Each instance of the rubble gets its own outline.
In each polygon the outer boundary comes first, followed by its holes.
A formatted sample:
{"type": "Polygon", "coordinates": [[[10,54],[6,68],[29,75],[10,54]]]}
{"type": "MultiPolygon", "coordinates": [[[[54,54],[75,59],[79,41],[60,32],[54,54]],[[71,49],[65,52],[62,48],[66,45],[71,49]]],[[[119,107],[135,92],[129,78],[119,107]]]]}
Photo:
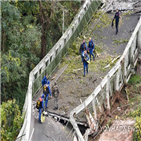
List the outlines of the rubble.
{"type": "MultiPolygon", "coordinates": [[[[112,4],[110,5],[108,9],[106,9],[106,10],[107,13],[112,12],[117,10],[115,9],[119,9],[121,11],[134,11],[134,13],[138,13],[141,12],[141,1],[129,0],[113,0],[112,4]]],[[[106,5],[110,2],[112,1],[106,0],[105,2],[105,6],[106,5]]]]}
{"type": "Polygon", "coordinates": [[[134,128],[135,121],[134,121],[130,119],[124,121],[122,120],[115,120],[110,128],[105,128],[105,130],[100,137],[99,141],[111,141],[109,140],[116,141],[133,141],[133,133],[135,129],[134,128]]]}

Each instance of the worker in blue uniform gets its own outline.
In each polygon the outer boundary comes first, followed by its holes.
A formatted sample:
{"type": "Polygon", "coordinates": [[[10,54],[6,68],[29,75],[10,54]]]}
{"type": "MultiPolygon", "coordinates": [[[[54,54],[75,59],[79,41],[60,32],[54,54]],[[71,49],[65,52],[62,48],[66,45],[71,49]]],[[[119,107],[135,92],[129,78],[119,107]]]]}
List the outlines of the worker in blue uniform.
{"type": "Polygon", "coordinates": [[[46,83],[47,85],[47,79],[48,75],[47,74],[43,77],[42,81],[42,85],[43,87],[46,83]]]}
{"type": "Polygon", "coordinates": [[[89,42],[88,46],[90,55],[90,62],[91,60],[91,55],[93,56],[93,60],[94,62],[94,57],[95,59],[93,52],[95,48],[95,46],[91,38],[89,38],[89,42]]]}
{"type": "Polygon", "coordinates": [[[40,102],[39,113],[39,123],[41,123],[41,115],[42,111],[44,108],[44,94],[41,94],[43,95],[39,98],[40,102]]]}
{"type": "Polygon", "coordinates": [[[79,52],[81,55],[82,61],[83,63],[83,59],[84,51],[87,50],[87,45],[85,41],[84,39],[80,47],[79,52]]]}
{"type": "Polygon", "coordinates": [[[113,20],[115,20],[116,31],[116,35],[118,32],[118,28],[120,15],[119,10],[117,9],[113,20]]]}
{"type": "Polygon", "coordinates": [[[89,62],[87,61],[89,61],[89,57],[86,50],[85,49],[84,54],[82,57],[83,57],[83,61],[84,73],[84,78],[85,76],[85,70],[86,70],[88,74],[88,66],[89,62]]]}
{"type": "Polygon", "coordinates": [[[46,86],[46,91],[45,104],[45,109],[47,109],[48,99],[50,93],[50,95],[51,99],[52,97],[52,95],[50,87],[50,81],[48,79],[46,86]]]}

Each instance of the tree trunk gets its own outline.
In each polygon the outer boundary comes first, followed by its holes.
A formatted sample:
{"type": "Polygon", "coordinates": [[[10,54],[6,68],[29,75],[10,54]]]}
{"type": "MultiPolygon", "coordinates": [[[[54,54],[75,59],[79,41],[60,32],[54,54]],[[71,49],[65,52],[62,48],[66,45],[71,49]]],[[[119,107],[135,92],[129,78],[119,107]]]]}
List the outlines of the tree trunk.
{"type": "Polygon", "coordinates": [[[42,59],[46,54],[46,47],[47,43],[46,38],[47,40],[47,34],[46,36],[47,31],[49,28],[51,23],[51,19],[53,15],[54,8],[54,4],[55,4],[53,0],[51,5],[49,5],[43,6],[41,0],[39,2],[40,11],[40,15],[39,20],[40,20],[40,24],[42,27],[41,33],[42,31],[41,40],[41,55],[40,59],[42,59]],[[48,6],[52,7],[49,9],[49,10],[45,8],[48,6]],[[50,13],[49,15],[46,13],[50,13]]]}
{"type": "Polygon", "coordinates": [[[46,38],[45,31],[46,29],[44,21],[45,23],[45,21],[43,13],[43,8],[41,0],[39,1],[40,13],[40,25],[42,26],[41,33],[42,31],[41,40],[41,54],[40,59],[41,59],[45,56],[46,52],[46,38]]]}
{"type": "MultiPolygon", "coordinates": [[[[2,24],[2,49],[3,53],[4,51],[5,46],[4,48],[5,37],[5,32],[3,28],[3,22],[2,24]]],[[[2,14],[2,23],[3,21],[3,12],[2,14]]]]}
{"type": "Polygon", "coordinates": [[[5,38],[5,31],[3,29],[2,40],[2,48],[3,54],[5,50],[4,51],[5,46],[4,48],[5,38]]]}
{"type": "Polygon", "coordinates": [[[41,42],[41,60],[46,54],[46,37],[45,32],[46,28],[45,30],[45,24],[42,25],[42,29],[41,42]]]}
{"type": "Polygon", "coordinates": [[[6,101],[6,95],[5,88],[5,84],[2,84],[2,101],[6,101]]]}

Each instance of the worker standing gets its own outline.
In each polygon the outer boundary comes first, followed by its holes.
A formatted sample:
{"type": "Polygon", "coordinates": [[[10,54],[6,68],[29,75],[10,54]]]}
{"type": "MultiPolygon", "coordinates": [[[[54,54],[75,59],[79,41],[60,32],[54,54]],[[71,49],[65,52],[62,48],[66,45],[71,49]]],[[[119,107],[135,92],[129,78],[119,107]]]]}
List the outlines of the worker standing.
{"type": "Polygon", "coordinates": [[[86,50],[85,49],[84,54],[82,57],[83,61],[84,73],[84,78],[85,76],[85,70],[86,70],[88,74],[88,67],[89,61],[89,57],[86,50]]]}
{"type": "Polygon", "coordinates": [[[87,45],[84,39],[83,40],[83,41],[80,47],[79,52],[81,55],[82,61],[83,63],[83,59],[84,51],[87,50],[87,45]]]}
{"type": "Polygon", "coordinates": [[[46,91],[45,104],[45,109],[47,109],[48,99],[49,95],[49,93],[52,99],[52,94],[50,88],[50,81],[48,79],[46,86],[46,91]]]}
{"type": "Polygon", "coordinates": [[[48,75],[47,74],[43,77],[42,81],[42,85],[43,87],[46,83],[47,85],[47,79],[48,75]]]}
{"type": "Polygon", "coordinates": [[[94,62],[94,58],[95,58],[93,53],[95,46],[91,38],[89,38],[89,42],[88,46],[90,55],[90,62],[91,60],[91,54],[93,56],[93,60],[94,62]]]}
{"type": "Polygon", "coordinates": [[[118,32],[118,28],[120,15],[119,10],[117,9],[113,20],[115,20],[116,31],[116,35],[118,32]]]}
{"type": "Polygon", "coordinates": [[[54,110],[57,110],[58,108],[58,102],[59,90],[58,86],[56,82],[54,82],[54,85],[52,87],[52,94],[54,98],[54,110]]]}
{"type": "Polygon", "coordinates": [[[42,111],[44,108],[44,94],[42,94],[42,95],[39,99],[40,103],[39,108],[39,123],[43,123],[41,121],[41,115],[42,111]]]}

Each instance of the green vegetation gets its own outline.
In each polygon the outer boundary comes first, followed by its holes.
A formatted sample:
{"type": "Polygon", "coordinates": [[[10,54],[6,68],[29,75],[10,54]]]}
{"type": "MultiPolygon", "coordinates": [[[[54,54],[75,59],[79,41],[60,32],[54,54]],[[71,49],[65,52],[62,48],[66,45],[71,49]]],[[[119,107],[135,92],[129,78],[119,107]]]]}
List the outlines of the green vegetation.
{"type": "Polygon", "coordinates": [[[124,13],[123,12],[122,16],[126,16],[130,15],[134,13],[133,11],[129,11],[124,13]]]}
{"type": "MultiPolygon", "coordinates": [[[[109,14],[106,14],[101,11],[96,11],[98,12],[93,15],[93,19],[90,21],[94,21],[91,23],[95,23],[94,25],[95,26],[91,26],[93,27],[88,29],[89,24],[88,26],[87,24],[82,33],[81,37],[80,35],[81,42],[80,40],[81,43],[83,38],[86,40],[90,39],[88,38],[91,37],[93,32],[96,30],[98,30],[102,32],[102,28],[108,27],[111,22],[111,20],[108,15],[109,14]],[[86,35],[84,36],[82,36],[82,35],[86,35]],[[97,23],[98,21],[98,24],[96,24],[97,23]],[[89,33],[88,31],[89,29],[89,33]]],[[[104,37],[100,36],[100,37],[97,35],[95,35],[95,39],[100,38],[102,39],[106,37],[104,37]]]]}
{"type": "Polygon", "coordinates": [[[129,113],[128,116],[133,118],[137,121],[136,122],[134,126],[135,128],[134,137],[134,141],[138,141],[141,140],[141,102],[139,105],[139,108],[136,110],[129,113]]]}
{"type": "Polygon", "coordinates": [[[138,141],[141,140],[141,76],[136,74],[134,75],[130,78],[129,83],[126,87],[126,89],[125,89],[127,94],[129,98],[129,103],[131,103],[131,107],[130,105],[131,110],[130,110],[129,114],[126,115],[126,117],[130,117],[134,119],[136,122],[134,126],[136,130],[134,132],[134,141],[138,141]]]}
{"type": "MultiPolygon", "coordinates": [[[[28,81],[30,71],[31,71],[54,45],[62,35],[63,13],[63,9],[66,9],[64,13],[64,31],[65,31],[73,19],[78,10],[81,5],[81,2],[75,1],[59,2],[49,1],[13,1],[2,1],[1,4],[2,30],[1,65],[1,99],[3,103],[9,103],[9,101],[14,99],[13,106],[9,106],[7,110],[15,112],[12,107],[19,105],[18,110],[22,111],[23,105],[25,100],[25,96],[27,91],[28,81]]],[[[4,122],[2,122],[2,139],[6,141],[9,140],[14,140],[19,131],[20,128],[15,121],[20,116],[18,112],[13,113],[13,117],[11,119],[9,118],[11,113],[7,111],[3,111],[3,117],[5,117],[4,122]],[[10,121],[9,128],[7,130],[7,125],[10,121]]]]}
{"type": "Polygon", "coordinates": [[[130,40],[124,39],[122,39],[122,38],[118,40],[116,39],[113,40],[113,43],[118,45],[119,44],[123,44],[128,42],[130,40]]]}
{"type": "Polygon", "coordinates": [[[20,113],[19,107],[16,103],[16,102],[15,98],[14,100],[9,100],[6,102],[2,102],[2,104],[0,108],[1,110],[1,141],[14,141],[19,132],[20,131],[23,120],[23,119],[21,115],[21,111],[20,113]]]}
{"type": "MultiPolygon", "coordinates": [[[[80,44],[81,44],[83,39],[85,39],[85,41],[88,41],[91,36],[91,35],[94,30],[98,30],[107,26],[108,26],[111,21],[111,20],[108,15],[98,11],[93,17],[94,18],[93,20],[94,24],[100,17],[100,20],[98,24],[92,29],[88,29],[88,24],[85,28],[80,36],[78,37],[70,48],[68,48],[68,52],[67,56],[62,59],[62,64],[61,62],[60,68],[64,66],[64,65],[69,63],[69,65],[67,69],[65,70],[64,74],[68,74],[67,75],[66,77],[73,78],[70,76],[74,74],[80,77],[78,72],[82,71],[83,69],[83,65],[81,61],[81,57],[79,53],[80,44]],[[73,71],[75,70],[80,70],[78,71],[73,71]],[[88,30],[90,31],[92,32],[88,32],[88,30]]],[[[113,67],[117,60],[113,62],[111,61],[117,56],[112,56],[108,54],[102,52],[105,50],[103,50],[104,46],[103,43],[100,43],[95,45],[95,50],[98,56],[98,57],[95,61],[91,61],[89,65],[89,71],[94,72],[96,72],[100,70],[102,72],[108,71],[109,69],[113,67]],[[106,68],[105,67],[110,64],[110,66],[106,68]]],[[[106,37],[98,36],[100,35],[95,35],[95,39],[98,38],[104,39],[106,37]]]]}
{"type": "Polygon", "coordinates": [[[134,75],[130,78],[130,79],[128,83],[131,84],[137,84],[141,82],[141,76],[136,74],[134,75]]]}

